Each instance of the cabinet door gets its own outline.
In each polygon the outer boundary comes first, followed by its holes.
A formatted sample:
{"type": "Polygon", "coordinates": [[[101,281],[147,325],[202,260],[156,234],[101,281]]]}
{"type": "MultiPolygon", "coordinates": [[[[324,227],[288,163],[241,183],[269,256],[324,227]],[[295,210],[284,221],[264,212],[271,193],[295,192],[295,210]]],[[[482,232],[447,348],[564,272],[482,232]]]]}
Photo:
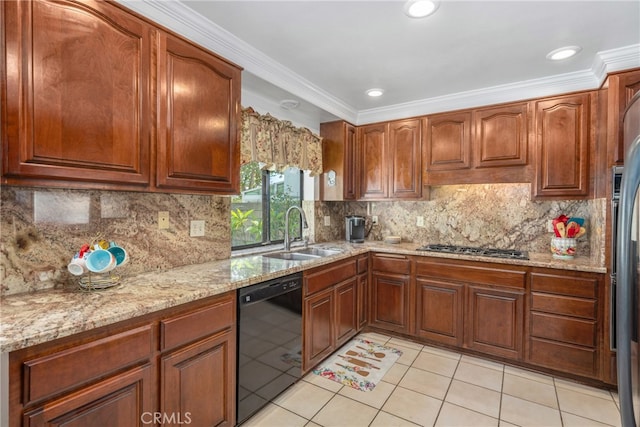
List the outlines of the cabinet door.
{"type": "Polygon", "coordinates": [[[389,161],[388,148],[388,124],[377,124],[362,127],[358,129],[359,135],[359,151],[361,163],[360,180],[360,199],[383,199],[388,197],[389,193],[388,182],[389,161]]]}
{"type": "Polygon", "coordinates": [[[450,113],[431,116],[426,119],[426,166],[428,172],[430,170],[437,171],[467,169],[471,167],[471,112],[460,112],[458,113],[450,113]]]}
{"type": "Polygon", "coordinates": [[[333,326],[334,300],[334,290],[333,287],[304,299],[304,328],[303,339],[304,343],[303,352],[303,371],[307,371],[314,366],[324,358],[333,352],[335,339],[335,330],[333,326]]]}
{"type": "Polygon", "coordinates": [[[535,178],[534,197],[584,197],[589,195],[589,164],[590,118],[591,110],[589,93],[584,93],[559,97],[536,102],[536,140],[537,160],[535,178]]]}
{"type": "Polygon", "coordinates": [[[358,196],[358,187],[359,183],[358,179],[360,166],[358,149],[356,128],[352,125],[345,123],[344,138],[345,138],[344,157],[344,182],[343,195],[345,200],[355,200],[358,196]]]}
{"type": "Polygon", "coordinates": [[[99,426],[110,427],[133,426],[144,424],[153,424],[154,400],[153,369],[151,365],[145,365],[122,373],[93,385],[81,389],[62,398],[25,412],[22,425],[31,427],[42,426],[99,426]]]}
{"type": "Polygon", "coordinates": [[[344,121],[335,121],[320,124],[320,134],[323,138],[322,145],[323,166],[324,172],[321,177],[320,190],[320,199],[326,201],[355,200],[357,197],[359,162],[356,127],[344,121]],[[335,172],[335,178],[330,180],[329,171],[335,172]]]}
{"type": "Polygon", "coordinates": [[[461,347],[463,343],[464,285],[423,278],[416,278],[417,290],[416,334],[421,337],[446,344],[461,347]]]}
{"type": "Polygon", "coordinates": [[[524,301],[524,294],[519,292],[512,292],[472,286],[468,286],[467,310],[467,326],[465,343],[468,348],[497,356],[519,360],[522,356],[524,301]]]}
{"type": "Polygon", "coordinates": [[[159,112],[158,116],[157,187],[205,191],[219,193],[236,193],[239,189],[239,130],[240,70],[210,53],[174,36],[163,34],[160,38],[158,69],[159,112]]]}
{"type": "Polygon", "coordinates": [[[360,274],[357,279],[357,300],[358,326],[358,330],[361,330],[367,324],[368,318],[367,314],[368,312],[368,298],[369,294],[368,285],[368,274],[360,274]]]}
{"type": "Polygon", "coordinates": [[[422,184],[421,137],[421,127],[419,118],[413,120],[405,120],[390,123],[389,134],[389,142],[391,162],[391,169],[389,173],[390,181],[390,198],[419,198],[421,195],[422,184]]]}
{"type": "Polygon", "coordinates": [[[609,145],[613,150],[613,163],[620,164],[624,164],[624,157],[626,149],[624,145],[623,132],[623,128],[622,124],[625,111],[631,100],[636,93],[640,91],[640,69],[635,71],[611,75],[609,78],[609,95],[608,118],[608,129],[609,145]]]}
{"type": "Polygon", "coordinates": [[[375,327],[398,332],[408,332],[409,310],[409,276],[392,274],[388,274],[380,272],[372,272],[372,278],[371,289],[370,324],[375,327]]]}
{"type": "Polygon", "coordinates": [[[6,108],[1,129],[6,142],[3,175],[3,182],[45,182],[49,185],[80,186],[92,183],[104,186],[148,188],[150,178],[149,70],[151,57],[151,26],[107,2],[88,1],[81,3],[66,1],[50,2],[38,1],[20,2],[4,2],[6,54],[10,61],[6,69],[6,85],[2,85],[2,95],[6,108]]]}
{"type": "Polygon", "coordinates": [[[335,348],[339,347],[346,342],[356,334],[358,328],[357,311],[357,278],[354,278],[335,287],[335,305],[336,311],[335,322],[336,336],[335,348]]]}
{"type": "Polygon", "coordinates": [[[174,416],[174,419],[167,420],[162,424],[169,426],[187,424],[214,426],[235,426],[235,406],[236,338],[234,330],[228,330],[163,356],[161,364],[161,384],[160,409],[161,413],[174,416]]]}
{"type": "Polygon", "coordinates": [[[475,110],[474,114],[474,127],[475,168],[515,166],[527,165],[528,126],[528,102],[519,104],[475,110]]]}

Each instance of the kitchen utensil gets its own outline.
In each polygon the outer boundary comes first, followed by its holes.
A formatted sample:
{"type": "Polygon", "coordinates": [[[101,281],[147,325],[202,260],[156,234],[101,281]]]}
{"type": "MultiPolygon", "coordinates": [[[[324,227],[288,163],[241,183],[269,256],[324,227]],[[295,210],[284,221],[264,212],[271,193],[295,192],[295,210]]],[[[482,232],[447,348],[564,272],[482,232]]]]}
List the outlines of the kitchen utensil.
{"type": "Polygon", "coordinates": [[[359,346],[356,346],[356,347],[365,351],[370,354],[372,354],[376,357],[381,359],[385,357],[386,356],[385,353],[372,351],[359,346]]]}
{"type": "Polygon", "coordinates": [[[348,350],[346,353],[347,355],[352,356],[362,357],[363,358],[373,360],[379,362],[381,362],[381,360],[366,356],[362,355],[361,354],[351,350],[348,350]]]}
{"type": "Polygon", "coordinates": [[[586,234],[586,228],[582,227],[581,226],[578,232],[575,237],[576,238],[578,238],[586,234]]]}
{"type": "Polygon", "coordinates": [[[585,221],[584,218],[575,217],[571,217],[570,219],[569,217],[568,223],[571,222],[575,222],[579,224],[577,225],[583,226],[585,221]]]}
{"type": "Polygon", "coordinates": [[[579,232],[581,227],[578,223],[574,221],[570,221],[566,226],[566,237],[569,238],[575,238],[578,233],[579,232]]]}
{"type": "Polygon", "coordinates": [[[563,238],[567,237],[566,236],[566,228],[564,222],[560,222],[560,221],[556,223],[554,227],[556,231],[556,237],[563,238]]]}
{"type": "Polygon", "coordinates": [[[353,367],[346,366],[338,363],[335,364],[347,370],[355,372],[360,375],[364,377],[366,377],[371,373],[358,367],[357,366],[353,367]]]}
{"type": "Polygon", "coordinates": [[[341,355],[338,356],[342,358],[346,361],[355,365],[367,368],[380,369],[368,362],[353,358],[354,357],[349,357],[341,355]]]}

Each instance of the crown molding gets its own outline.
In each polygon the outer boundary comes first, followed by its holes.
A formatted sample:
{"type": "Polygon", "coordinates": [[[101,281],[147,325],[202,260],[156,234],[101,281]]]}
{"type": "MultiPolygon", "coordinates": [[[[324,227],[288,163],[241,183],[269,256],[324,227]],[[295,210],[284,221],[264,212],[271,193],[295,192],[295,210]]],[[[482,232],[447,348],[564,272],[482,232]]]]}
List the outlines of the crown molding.
{"type": "Polygon", "coordinates": [[[356,125],[391,120],[469,108],[486,105],[490,105],[548,96],[566,92],[585,90],[598,87],[599,83],[591,71],[580,71],[546,78],[535,79],[474,90],[414,101],[374,109],[360,110],[356,125]]]}
{"type": "Polygon", "coordinates": [[[298,97],[335,116],[357,125],[434,113],[554,95],[568,92],[600,88],[608,73],[640,67],[640,44],[599,52],[595,56],[591,69],[485,88],[403,103],[372,109],[358,110],[312,83],[178,1],[136,0],[116,0],[117,2],[239,65],[246,71],[298,97]]]}
{"type": "Polygon", "coordinates": [[[136,0],[115,0],[119,3],[130,9],[179,34],[207,49],[244,68],[244,70],[336,116],[352,122],[356,120],[357,114],[356,109],[307,80],[237,37],[223,28],[207,19],[178,1],[136,0]]]}

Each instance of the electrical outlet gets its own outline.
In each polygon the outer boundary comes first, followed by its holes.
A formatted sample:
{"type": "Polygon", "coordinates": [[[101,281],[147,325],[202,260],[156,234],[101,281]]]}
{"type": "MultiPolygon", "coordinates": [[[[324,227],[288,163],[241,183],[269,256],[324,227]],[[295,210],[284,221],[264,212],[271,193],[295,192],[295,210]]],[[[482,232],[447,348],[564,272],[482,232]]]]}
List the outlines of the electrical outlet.
{"type": "Polygon", "coordinates": [[[190,223],[190,237],[200,237],[205,236],[205,221],[203,220],[192,220],[190,223]]]}
{"type": "Polygon", "coordinates": [[[158,212],[158,228],[161,229],[168,229],[170,225],[169,215],[169,211],[162,211],[158,212]]]}
{"type": "Polygon", "coordinates": [[[425,227],[424,218],[423,216],[417,216],[416,222],[416,226],[419,227],[425,227]]]}
{"type": "Polygon", "coordinates": [[[373,215],[372,218],[372,223],[373,225],[377,225],[379,222],[378,216],[377,215],[373,215]]]}
{"type": "Polygon", "coordinates": [[[553,221],[554,220],[548,220],[547,225],[547,231],[550,232],[554,232],[553,221]]]}
{"type": "Polygon", "coordinates": [[[331,224],[331,217],[329,216],[325,216],[323,217],[324,221],[324,226],[330,226],[331,224]]]}

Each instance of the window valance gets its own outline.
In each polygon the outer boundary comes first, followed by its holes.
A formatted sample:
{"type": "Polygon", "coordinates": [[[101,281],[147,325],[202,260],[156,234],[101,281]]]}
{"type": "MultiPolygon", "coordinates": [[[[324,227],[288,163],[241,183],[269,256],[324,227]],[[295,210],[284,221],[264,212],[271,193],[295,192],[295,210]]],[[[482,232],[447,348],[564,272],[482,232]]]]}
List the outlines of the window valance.
{"type": "Polygon", "coordinates": [[[268,114],[264,115],[259,114],[249,107],[242,110],[241,142],[241,163],[245,164],[254,161],[264,163],[266,168],[270,170],[282,171],[288,167],[297,167],[304,170],[309,170],[311,176],[320,175],[322,171],[322,138],[314,134],[308,128],[300,128],[293,126],[291,122],[277,119],[268,114]]]}

